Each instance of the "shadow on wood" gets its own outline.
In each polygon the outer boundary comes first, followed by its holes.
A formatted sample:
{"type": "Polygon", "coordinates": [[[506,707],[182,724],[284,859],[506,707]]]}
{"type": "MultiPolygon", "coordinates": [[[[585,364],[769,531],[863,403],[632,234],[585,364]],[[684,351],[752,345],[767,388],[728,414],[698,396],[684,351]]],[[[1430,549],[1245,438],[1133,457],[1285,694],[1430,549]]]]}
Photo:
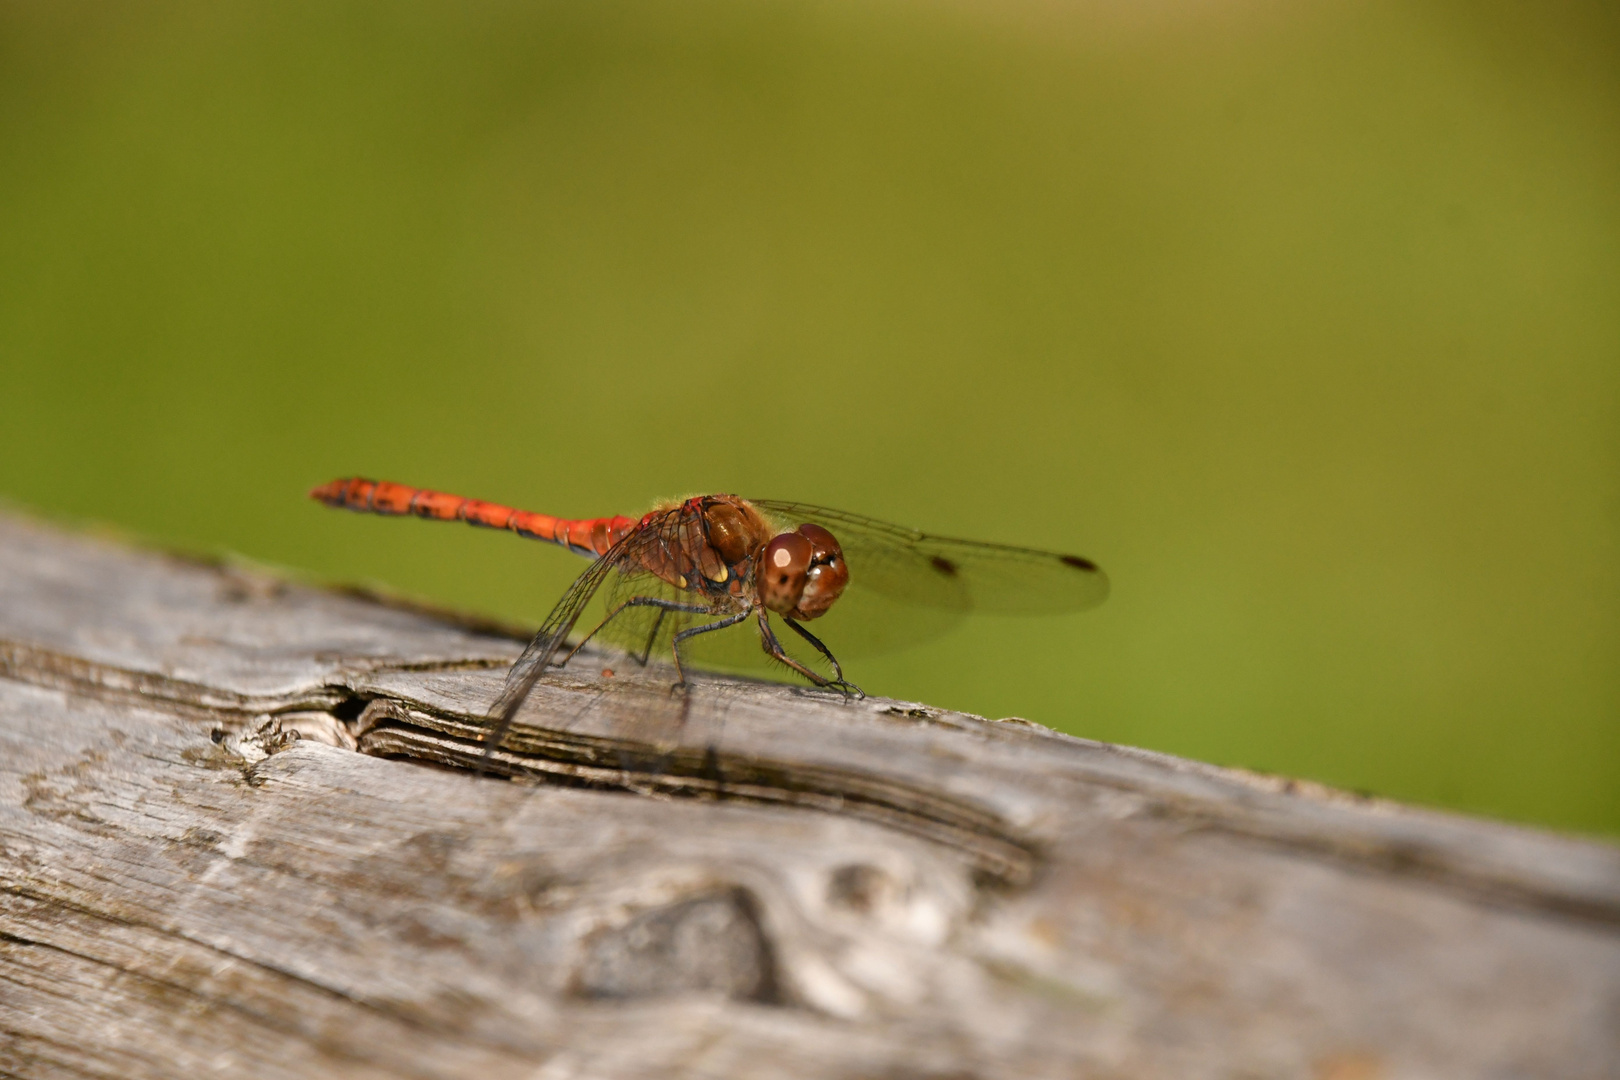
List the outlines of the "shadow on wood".
{"type": "Polygon", "coordinates": [[[497,759],[502,776],[475,777],[482,714],[521,643],[416,611],[94,541],[0,517],[0,1072],[25,1077],[962,1077],[1612,1077],[1620,1057],[1620,853],[1609,846],[1410,808],[916,705],[729,680],[704,680],[675,710],[658,678],[608,678],[590,655],[541,682],[497,759]]]}

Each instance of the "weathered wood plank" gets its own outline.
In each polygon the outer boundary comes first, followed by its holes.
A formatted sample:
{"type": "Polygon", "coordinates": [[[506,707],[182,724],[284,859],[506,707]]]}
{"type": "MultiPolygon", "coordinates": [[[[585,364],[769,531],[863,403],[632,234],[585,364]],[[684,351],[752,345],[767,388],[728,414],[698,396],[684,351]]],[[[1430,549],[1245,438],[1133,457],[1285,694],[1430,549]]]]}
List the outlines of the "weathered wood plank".
{"type": "Polygon", "coordinates": [[[604,678],[596,656],[538,686],[497,763],[521,784],[473,775],[481,715],[519,643],[425,615],[232,570],[140,553],[0,517],[0,1071],[17,1076],[626,1076],[1614,1076],[1620,1057],[1620,852],[1609,846],[1384,803],[913,705],[714,678],[674,706],[656,679],[604,678]]]}

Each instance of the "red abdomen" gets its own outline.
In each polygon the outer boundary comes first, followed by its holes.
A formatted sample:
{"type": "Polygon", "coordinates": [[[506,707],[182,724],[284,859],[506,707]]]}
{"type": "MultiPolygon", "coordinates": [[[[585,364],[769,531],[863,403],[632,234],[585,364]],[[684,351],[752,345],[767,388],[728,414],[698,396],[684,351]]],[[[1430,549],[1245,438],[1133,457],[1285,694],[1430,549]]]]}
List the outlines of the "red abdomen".
{"type": "Polygon", "coordinates": [[[357,478],[338,479],[311,490],[310,496],[330,506],[385,515],[410,515],[437,520],[462,521],[478,526],[507,530],[524,537],[555,543],[583,555],[603,555],[636,525],[634,520],[621,516],[587,519],[567,519],[400,484],[357,478]]]}

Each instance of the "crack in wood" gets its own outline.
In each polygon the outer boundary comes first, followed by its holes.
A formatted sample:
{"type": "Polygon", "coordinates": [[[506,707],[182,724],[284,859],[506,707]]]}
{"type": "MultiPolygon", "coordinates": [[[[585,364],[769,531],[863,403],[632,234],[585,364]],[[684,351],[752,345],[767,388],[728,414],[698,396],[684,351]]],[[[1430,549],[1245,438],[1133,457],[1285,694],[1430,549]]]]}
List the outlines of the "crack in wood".
{"type": "MultiPolygon", "coordinates": [[[[702,798],[816,811],[868,821],[949,847],[968,857],[979,868],[984,883],[1016,888],[1031,881],[1040,860],[1034,848],[992,828],[993,817],[901,785],[875,783],[868,777],[753,760],[733,759],[704,750],[668,751],[643,743],[581,740],[571,747],[558,738],[550,752],[496,751],[489,770],[508,777],[644,795],[702,798]]],[[[427,725],[378,724],[359,738],[361,752],[386,757],[405,757],[463,770],[479,768],[484,753],[481,743],[441,736],[427,725]]]]}

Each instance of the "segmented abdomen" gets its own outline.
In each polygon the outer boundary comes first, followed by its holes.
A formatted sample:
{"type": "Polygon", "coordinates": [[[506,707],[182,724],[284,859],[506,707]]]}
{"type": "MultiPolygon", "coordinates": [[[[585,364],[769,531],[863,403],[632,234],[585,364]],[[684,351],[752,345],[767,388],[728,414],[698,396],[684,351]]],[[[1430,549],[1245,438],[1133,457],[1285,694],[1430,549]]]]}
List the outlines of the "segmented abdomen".
{"type": "Polygon", "coordinates": [[[583,555],[602,555],[637,525],[634,520],[621,516],[590,519],[567,519],[400,484],[359,478],[343,478],[312,489],[310,496],[332,507],[388,515],[410,515],[437,520],[462,521],[479,526],[511,531],[524,537],[558,544],[583,555]]]}

